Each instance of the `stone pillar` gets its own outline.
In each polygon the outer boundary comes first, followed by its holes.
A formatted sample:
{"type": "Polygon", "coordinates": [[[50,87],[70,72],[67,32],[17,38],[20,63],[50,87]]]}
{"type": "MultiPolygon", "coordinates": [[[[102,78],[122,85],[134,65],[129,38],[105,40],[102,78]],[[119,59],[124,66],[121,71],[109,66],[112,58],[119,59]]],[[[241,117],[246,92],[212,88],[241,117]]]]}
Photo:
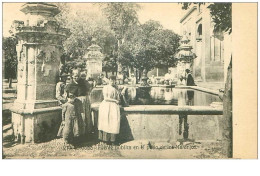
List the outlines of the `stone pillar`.
{"type": "Polygon", "coordinates": [[[83,58],[84,58],[85,62],[86,61],[87,77],[97,78],[97,77],[101,72],[102,74],[102,61],[104,57],[104,56],[101,52],[101,47],[95,44],[95,40],[94,39],[92,40],[92,44],[89,48],[88,46],[88,51],[83,58]]]}
{"type": "Polygon", "coordinates": [[[14,21],[12,30],[14,35],[18,38],[17,52],[18,56],[17,97],[11,110],[12,112],[12,120],[15,136],[17,140],[21,140],[22,143],[27,142],[42,142],[52,139],[56,136],[61,120],[61,110],[55,97],[55,89],[58,78],[59,65],[62,48],[62,42],[66,39],[69,34],[69,30],[63,28],[55,21],[54,16],[60,12],[57,6],[46,3],[25,3],[20,10],[26,14],[27,20],[25,21],[14,21]]]}
{"type": "Polygon", "coordinates": [[[211,30],[210,23],[210,19],[211,17],[209,9],[205,8],[204,8],[202,20],[202,34],[203,32],[202,41],[202,59],[201,74],[203,82],[206,82],[207,80],[207,75],[208,71],[210,68],[210,57],[211,59],[210,50],[210,28],[211,30]]]}

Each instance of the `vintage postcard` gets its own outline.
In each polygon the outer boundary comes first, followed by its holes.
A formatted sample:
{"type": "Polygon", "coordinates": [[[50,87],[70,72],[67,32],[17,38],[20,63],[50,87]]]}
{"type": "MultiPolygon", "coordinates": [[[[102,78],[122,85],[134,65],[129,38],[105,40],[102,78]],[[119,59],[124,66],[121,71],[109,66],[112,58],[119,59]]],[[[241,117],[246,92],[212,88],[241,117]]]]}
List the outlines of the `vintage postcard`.
{"type": "Polygon", "coordinates": [[[81,2],[76,3],[70,2],[35,2],[15,3],[3,2],[2,37],[2,146],[2,159],[9,159],[169,159],[218,159],[257,158],[257,3],[238,3],[174,2],[156,3],[118,2],[105,2],[101,3],[81,2]]]}

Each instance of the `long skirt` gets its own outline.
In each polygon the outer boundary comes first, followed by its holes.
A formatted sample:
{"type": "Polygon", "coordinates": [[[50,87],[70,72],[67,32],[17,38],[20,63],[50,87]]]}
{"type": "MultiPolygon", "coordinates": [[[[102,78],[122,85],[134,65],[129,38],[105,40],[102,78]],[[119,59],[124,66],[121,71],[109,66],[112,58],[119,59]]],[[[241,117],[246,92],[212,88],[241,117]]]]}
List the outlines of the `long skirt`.
{"type": "Polygon", "coordinates": [[[115,142],[116,138],[116,134],[108,133],[107,133],[103,131],[99,131],[98,138],[99,140],[107,142],[115,142]]]}
{"type": "Polygon", "coordinates": [[[119,106],[117,103],[109,101],[103,100],[100,105],[99,108],[98,126],[98,130],[101,131],[108,133],[117,134],[119,134],[120,124],[120,111],[119,106]]]}
{"type": "Polygon", "coordinates": [[[83,124],[79,124],[81,130],[79,130],[83,133],[80,135],[86,135],[91,133],[93,129],[93,125],[91,113],[91,106],[89,98],[89,96],[79,96],[81,97],[77,97],[82,103],[83,114],[82,118],[83,124]]]}
{"type": "Polygon", "coordinates": [[[69,143],[73,143],[73,141],[75,137],[79,137],[80,136],[79,123],[78,123],[79,121],[77,117],[68,117],[64,119],[66,120],[65,121],[64,125],[63,122],[60,126],[57,136],[59,137],[63,137],[64,140],[69,143]]]}

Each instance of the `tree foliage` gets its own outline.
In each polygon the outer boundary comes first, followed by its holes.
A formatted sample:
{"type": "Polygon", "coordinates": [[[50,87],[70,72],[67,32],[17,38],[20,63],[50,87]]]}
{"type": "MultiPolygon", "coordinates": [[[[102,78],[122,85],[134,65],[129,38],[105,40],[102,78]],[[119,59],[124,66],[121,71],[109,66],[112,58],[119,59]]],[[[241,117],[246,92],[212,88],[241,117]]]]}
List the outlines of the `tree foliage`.
{"type": "Polygon", "coordinates": [[[106,17],[96,11],[92,10],[88,10],[84,11],[80,10],[76,11],[73,11],[69,3],[54,3],[61,9],[61,13],[56,16],[57,21],[64,27],[69,28],[71,32],[70,36],[64,43],[64,49],[67,56],[66,59],[66,63],[67,67],[72,68],[76,67],[81,68],[85,67],[85,62],[83,58],[87,51],[87,49],[91,44],[92,39],[95,38],[97,43],[102,49],[102,53],[106,56],[110,56],[113,51],[115,47],[116,39],[114,33],[110,28],[108,21],[106,17]]]}
{"type": "Polygon", "coordinates": [[[210,5],[209,4],[210,11],[213,21],[215,24],[214,28],[216,32],[217,31],[222,31],[229,32],[229,35],[232,31],[232,3],[215,3],[210,5]]]}
{"type": "Polygon", "coordinates": [[[135,3],[98,3],[103,13],[100,14],[96,12],[88,11],[79,11],[72,13],[68,4],[66,3],[57,3],[62,11],[60,15],[56,17],[64,26],[71,29],[71,35],[63,45],[68,56],[67,63],[70,67],[75,67],[78,63],[82,63],[83,57],[87,49],[91,43],[93,37],[97,38],[96,42],[102,49],[102,53],[105,54],[105,58],[103,62],[103,71],[110,72],[114,72],[117,68],[119,62],[123,67],[141,70],[145,69],[150,70],[155,67],[170,66],[174,66],[174,60],[172,57],[176,51],[179,45],[179,36],[169,30],[165,30],[159,22],[153,21],[149,21],[142,25],[139,22],[137,12],[141,7],[135,3]]]}
{"type": "Polygon", "coordinates": [[[106,72],[106,78],[107,76],[107,72],[111,72],[113,73],[117,71],[117,66],[116,59],[112,56],[114,55],[109,55],[111,56],[106,56],[103,61],[102,68],[102,70],[106,72]]]}
{"type": "MultiPolygon", "coordinates": [[[[125,38],[130,28],[137,25],[139,22],[137,12],[141,7],[138,4],[134,3],[124,3],[120,2],[118,3],[103,3],[99,4],[100,7],[103,13],[106,17],[109,23],[111,30],[113,30],[115,34],[116,40],[117,38],[117,43],[115,44],[115,48],[112,54],[114,59],[112,60],[114,61],[115,60],[117,64],[116,68],[122,71],[122,69],[125,70],[129,67],[125,65],[130,62],[126,60],[122,60],[122,58],[120,55],[121,52],[119,51],[122,45],[126,39],[125,38]],[[126,66],[125,68],[122,68],[122,64],[126,66]]],[[[112,65],[114,63],[112,62],[111,62],[112,65]]]]}
{"type": "Polygon", "coordinates": [[[179,45],[179,36],[170,30],[165,30],[159,22],[150,20],[142,25],[137,25],[130,29],[126,35],[126,41],[120,46],[119,51],[119,55],[121,61],[123,65],[130,65],[131,67],[141,71],[145,69],[149,71],[155,67],[162,67],[166,66],[169,67],[174,65],[175,63],[173,56],[177,49],[179,45]]]}
{"type": "Polygon", "coordinates": [[[112,2],[114,3],[104,3],[100,4],[100,8],[101,7],[103,12],[107,18],[109,22],[110,26],[111,29],[116,33],[116,37],[119,39],[123,39],[126,33],[130,27],[139,23],[138,18],[137,12],[140,8],[140,5],[139,5],[135,3],[121,3],[123,2],[116,3],[112,2]]]}
{"type": "Polygon", "coordinates": [[[3,38],[3,43],[2,48],[4,52],[4,63],[5,73],[4,73],[6,78],[10,79],[11,78],[16,78],[17,68],[17,53],[16,51],[17,39],[13,37],[6,37],[8,38],[3,38]]]}

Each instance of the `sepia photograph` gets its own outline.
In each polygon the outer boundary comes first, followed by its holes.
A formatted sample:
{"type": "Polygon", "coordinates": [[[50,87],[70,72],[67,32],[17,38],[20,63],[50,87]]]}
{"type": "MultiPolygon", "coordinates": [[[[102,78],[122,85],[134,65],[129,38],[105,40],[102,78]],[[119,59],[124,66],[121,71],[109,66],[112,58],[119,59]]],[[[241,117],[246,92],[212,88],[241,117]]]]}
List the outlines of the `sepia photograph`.
{"type": "Polygon", "coordinates": [[[232,2],[219,3],[193,2],[142,3],[138,2],[28,2],[20,3],[2,2],[2,148],[2,159],[230,159],[235,158],[233,149],[234,135],[232,53],[232,32],[236,30],[232,24],[232,2]]]}

